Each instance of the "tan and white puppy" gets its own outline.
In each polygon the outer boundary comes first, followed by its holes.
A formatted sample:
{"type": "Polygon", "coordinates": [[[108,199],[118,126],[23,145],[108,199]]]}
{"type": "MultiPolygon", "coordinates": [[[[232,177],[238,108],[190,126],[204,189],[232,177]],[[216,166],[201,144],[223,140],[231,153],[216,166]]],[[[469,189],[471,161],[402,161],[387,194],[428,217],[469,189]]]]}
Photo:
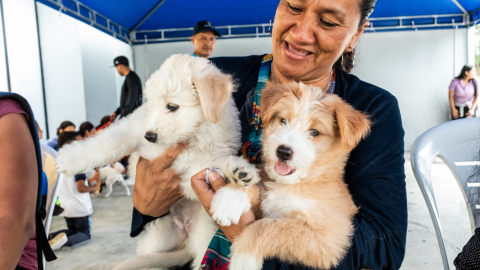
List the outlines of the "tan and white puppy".
{"type": "MultiPolygon", "coordinates": [[[[112,191],[113,184],[117,182],[123,185],[126,190],[127,196],[130,196],[131,194],[129,189],[125,182],[124,178],[121,173],[123,172],[124,166],[119,162],[114,162],[113,168],[109,166],[102,167],[98,170],[99,176],[101,183],[105,183],[107,189],[107,193],[104,197],[109,197],[112,191]]],[[[88,179],[92,178],[95,174],[94,169],[86,174],[88,179]]]]}
{"type": "MultiPolygon", "coordinates": [[[[130,154],[129,174],[134,180],[136,165],[140,156],[151,160],[158,157],[170,147],[182,142],[188,142],[188,146],[178,157],[171,168],[180,174],[184,197],[171,208],[169,215],[148,224],[138,241],[137,256],[120,264],[116,269],[134,269],[167,268],[185,264],[192,261],[192,269],[198,269],[210,241],[218,228],[209,215],[205,212],[191,186],[190,180],[192,176],[206,168],[220,167],[232,181],[224,190],[235,192],[242,189],[242,181],[250,179],[251,183],[258,182],[255,169],[242,170],[248,164],[245,160],[231,156],[236,154],[240,145],[240,126],[237,109],[231,96],[234,86],[231,76],[224,74],[206,59],[184,55],[173,55],[156,71],[146,83],[145,95],[148,101],[128,116],[107,128],[95,136],[84,141],[78,141],[62,148],[56,161],[58,171],[70,175],[84,172],[130,154]]],[[[242,208],[228,208],[212,204],[215,219],[236,223],[243,212],[250,208],[247,198],[243,198],[242,208]]],[[[221,192],[215,195],[217,203],[236,204],[236,201],[230,202],[229,192],[221,192]]]]}
{"type": "Polygon", "coordinates": [[[272,181],[265,183],[266,188],[262,196],[261,206],[263,213],[263,218],[249,225],[235,240],[231,249],[232,254],[229,270],[250,270],[261,269],[264,258],[275,257],[290,263],[299,263],[313,268],[328,269],[336,266],[345,255],[349,248],[354,230],[352,221],[357,209],[343,180],[344,168],[350,152],[369,132],[370,123],[366,115],[356,110],[337,96],[323,94],[321,89],[307,86],[301,83],[292,83],[278,86],[269,84],[262,92],[261,103],[261,115],[264,126],[263,139],[263,159],[266,173],[272,181]]]}

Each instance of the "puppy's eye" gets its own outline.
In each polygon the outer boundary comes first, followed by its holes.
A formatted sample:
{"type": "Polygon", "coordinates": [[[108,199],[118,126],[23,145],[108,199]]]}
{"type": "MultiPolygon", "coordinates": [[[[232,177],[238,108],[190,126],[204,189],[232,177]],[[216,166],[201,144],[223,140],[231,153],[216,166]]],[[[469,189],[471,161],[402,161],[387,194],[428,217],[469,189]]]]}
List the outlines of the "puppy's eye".
{"type": "Polygon", "coordinates": [[[287,124],[287,120],[283,118],[282,119],[281,117],[280,122],[285,125],[287,124]]]}
{"type": "Polygon", "coordinates": [[[311,130],[310,131],[310,135],[314,137],[316,137],[320,135],[320,134],[317,130],[313,129],[311,130]]]}
{"type": "Polygon", "coordinates": [[[179,107],[178,105],[170,104],[168,104],[167,107],[167,109],[171,111],[172,112],[176,111],[179,107]]]}

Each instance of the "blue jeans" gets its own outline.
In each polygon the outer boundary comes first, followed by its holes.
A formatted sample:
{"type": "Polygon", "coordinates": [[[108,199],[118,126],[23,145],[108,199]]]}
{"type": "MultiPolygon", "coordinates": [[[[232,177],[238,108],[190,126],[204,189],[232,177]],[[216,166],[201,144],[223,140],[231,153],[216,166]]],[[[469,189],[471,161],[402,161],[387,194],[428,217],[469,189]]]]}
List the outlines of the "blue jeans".
{"type": "Polygon", "coordinates": [[[65,246],[73,246],[80,243],[91,239],[91,215],[88,216],[75,218],[69,218],[65,217],[67,225],[68,230],[61,230],[50,234],[52,239],[53,238],[60,233],[64,233],[68,236],[68,240],[65,246]]]}

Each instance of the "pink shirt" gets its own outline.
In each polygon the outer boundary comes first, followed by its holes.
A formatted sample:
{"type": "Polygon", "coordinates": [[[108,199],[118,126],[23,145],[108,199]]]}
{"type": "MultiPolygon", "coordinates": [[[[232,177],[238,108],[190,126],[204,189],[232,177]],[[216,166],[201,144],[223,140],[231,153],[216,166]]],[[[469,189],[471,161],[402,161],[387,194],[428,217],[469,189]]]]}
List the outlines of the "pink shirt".
{"type": "Polygon", "coordinates": [[[449,91],[454,91],[454,101],[458,102],[459,103],[463,103],[474,100],[473,99],[475,94],[475,89],[473,81],[469,81],[464,87],[461,80],[457,78],[454,78],[451,83],[449,87],[449,91]]]}
{"type": "MultiPolygon", "coordinates": [[[[32,237],[28,240],[20,259],[19,266],[29,270],[38,270],[38,265],[36,249],[36,234],[34,233],[32,237]]],[[[7,114],[11,113],[24,114],[28,118],[27,114],[17,102],[11,99],[4,99],[0,101],[0,117],[7,114]]]]}

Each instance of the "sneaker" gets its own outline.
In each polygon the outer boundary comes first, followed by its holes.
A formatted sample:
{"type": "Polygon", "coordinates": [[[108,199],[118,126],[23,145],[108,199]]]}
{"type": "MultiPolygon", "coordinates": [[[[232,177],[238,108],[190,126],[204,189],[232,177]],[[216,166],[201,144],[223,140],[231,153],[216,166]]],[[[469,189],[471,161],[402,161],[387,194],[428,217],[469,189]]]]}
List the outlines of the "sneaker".
{"type": "Polygon", "coordinates": [[[52,250],[57,250],[64,246],[67,243],[68,239],[67,235],[64,233],[60,233],[52,239],[50,240],[49,241],[50,247],[51,245],[52,250]]]}

